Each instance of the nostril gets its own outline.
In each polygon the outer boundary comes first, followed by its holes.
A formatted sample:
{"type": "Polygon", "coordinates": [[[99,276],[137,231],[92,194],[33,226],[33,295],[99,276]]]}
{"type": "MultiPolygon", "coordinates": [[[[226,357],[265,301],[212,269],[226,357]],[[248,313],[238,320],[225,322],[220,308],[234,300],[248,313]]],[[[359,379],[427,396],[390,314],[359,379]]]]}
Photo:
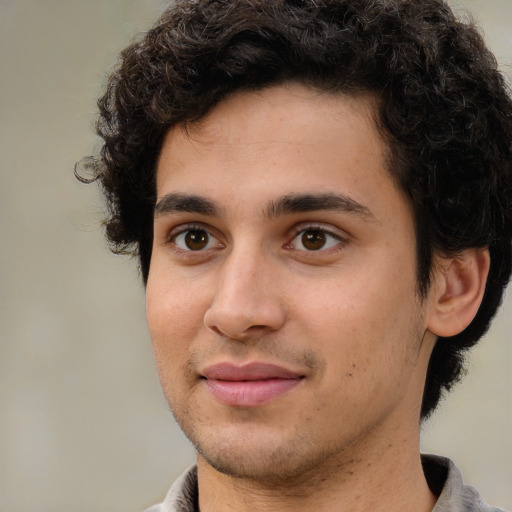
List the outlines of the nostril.
{"type": "Polygon", "coordinates": [[[223,334],[218,327],[214,326],[208,326],[210,330],[211,330],[217,334],[222,336],[223,334]]]}
{"type": "Polygon", "coordinates": [[[268,332],[275,331],[281,328],[286,319],[285,311],[280,301],[275,297],[263,297],[256,294],[250,297],[254,300],[247,304],[238,297],[232,297],[225,293],[222,297],[217,297],[205,312],[203,321],[205,326],[212,332],[224,338],[229,338],[234,340],[245,341],[254,336],[261,336],[268,332]]]}

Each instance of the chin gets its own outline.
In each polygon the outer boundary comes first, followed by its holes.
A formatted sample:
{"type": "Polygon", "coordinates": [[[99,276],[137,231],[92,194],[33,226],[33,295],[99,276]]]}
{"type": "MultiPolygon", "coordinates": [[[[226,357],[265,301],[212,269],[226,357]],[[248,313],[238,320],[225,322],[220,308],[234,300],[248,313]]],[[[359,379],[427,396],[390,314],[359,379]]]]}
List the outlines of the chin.
{"type": "Polygon", "coordinates": [[[254,433],[246,432],[241,435],[234,435],[228,427],[221,438],[197,440],[189,436],[201,458],[210,466],[217,471],[225,475],[238,478],[263,482],[280,483],[295,481],[305,478],[307,474],[313,472],[324,464],[330,455],[323,452],[319,453],[318,444],[296,436],[278,436],[263,432],[254,433]]]}

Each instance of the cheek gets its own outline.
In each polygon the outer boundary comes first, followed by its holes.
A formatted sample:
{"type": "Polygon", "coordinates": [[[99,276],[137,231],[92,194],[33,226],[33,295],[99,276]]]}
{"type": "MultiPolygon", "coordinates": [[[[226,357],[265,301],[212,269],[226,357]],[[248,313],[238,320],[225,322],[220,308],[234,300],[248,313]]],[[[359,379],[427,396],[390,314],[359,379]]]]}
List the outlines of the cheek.
{"type": "Polygon", "coordinates": [[[190,359],[190,347],[197,332],[202,326],[202,317],[197,307],[197,300],[191,295],[184,295],[178,292],[179,286],[159,286],[148,281],[146,296],[146,317],[151,340],[155,363],[162,389],[171,409],[174,410],[180,401],[179,397],[183,397],[187,395],[191,380],[189,363],[190,359]]]}
{"type": "Polygon", "coordinates": [[[204,327],[204,315],[208,306],[208,302],[197,285],[188,282],[185,286],[181,280],[168,279],[149,279],[146,291],[146,318],[156,360],[158,365],[164,364],[181,359],[198,333],[204,327]]]}
{"type": "MultiPolygon", "coordinates": [[[[373,366],[388,368],[391,373],[395,365],[403,362],[415,340],[411,339],[419,328],[415,320],[418,308],[414,280],[403,284],[403,278],[399,285],[392,285],[392,273],[383,279],[382,272],[369,272],[359,278],[354,270],[342,280],[329,283],[309,295],[307,301],[297,301],[296,306],[300,311],[296,318],[309,319],[300,326],[309,332],[308,338],[325,359],[333,363],[334,371],[349,378],[366,371],[373,366]]],[[[374,372],[367,371],[369,375],[383,372],[377,368],[374,372]]]]}

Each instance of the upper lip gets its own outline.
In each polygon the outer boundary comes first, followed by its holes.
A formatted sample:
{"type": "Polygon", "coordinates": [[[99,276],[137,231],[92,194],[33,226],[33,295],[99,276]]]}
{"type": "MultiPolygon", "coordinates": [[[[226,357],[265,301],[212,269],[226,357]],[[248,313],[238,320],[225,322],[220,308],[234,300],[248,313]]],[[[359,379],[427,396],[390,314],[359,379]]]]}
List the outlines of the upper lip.
{"type": "Polygon", "coordinates": [[[302,378],[303,375],[275,364],[260,362],[253,362],[239,365],[228,362],[223,362],[206,367],[202,373],[202,376],[208,379],[216,380],[235,381],[249,381],[275,379],[293,379],[302,378]]]}

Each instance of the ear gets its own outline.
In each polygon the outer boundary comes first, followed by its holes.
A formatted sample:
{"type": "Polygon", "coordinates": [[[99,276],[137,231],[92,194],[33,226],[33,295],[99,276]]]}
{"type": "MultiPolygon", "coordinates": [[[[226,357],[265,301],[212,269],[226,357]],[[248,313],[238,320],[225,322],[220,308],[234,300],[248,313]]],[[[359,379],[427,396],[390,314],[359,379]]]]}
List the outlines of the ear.
{"type": "Polygon", "coordinates": [[[471,323],[479,308],[484,294],[490,263],[490,256],[487,248],[473,248],[465,250],[453,257],[438,257],[435,268],[430,297],[431,308],[427,327],[434,334],[441,337],[449,337],[460,333],[471,323]]]}

